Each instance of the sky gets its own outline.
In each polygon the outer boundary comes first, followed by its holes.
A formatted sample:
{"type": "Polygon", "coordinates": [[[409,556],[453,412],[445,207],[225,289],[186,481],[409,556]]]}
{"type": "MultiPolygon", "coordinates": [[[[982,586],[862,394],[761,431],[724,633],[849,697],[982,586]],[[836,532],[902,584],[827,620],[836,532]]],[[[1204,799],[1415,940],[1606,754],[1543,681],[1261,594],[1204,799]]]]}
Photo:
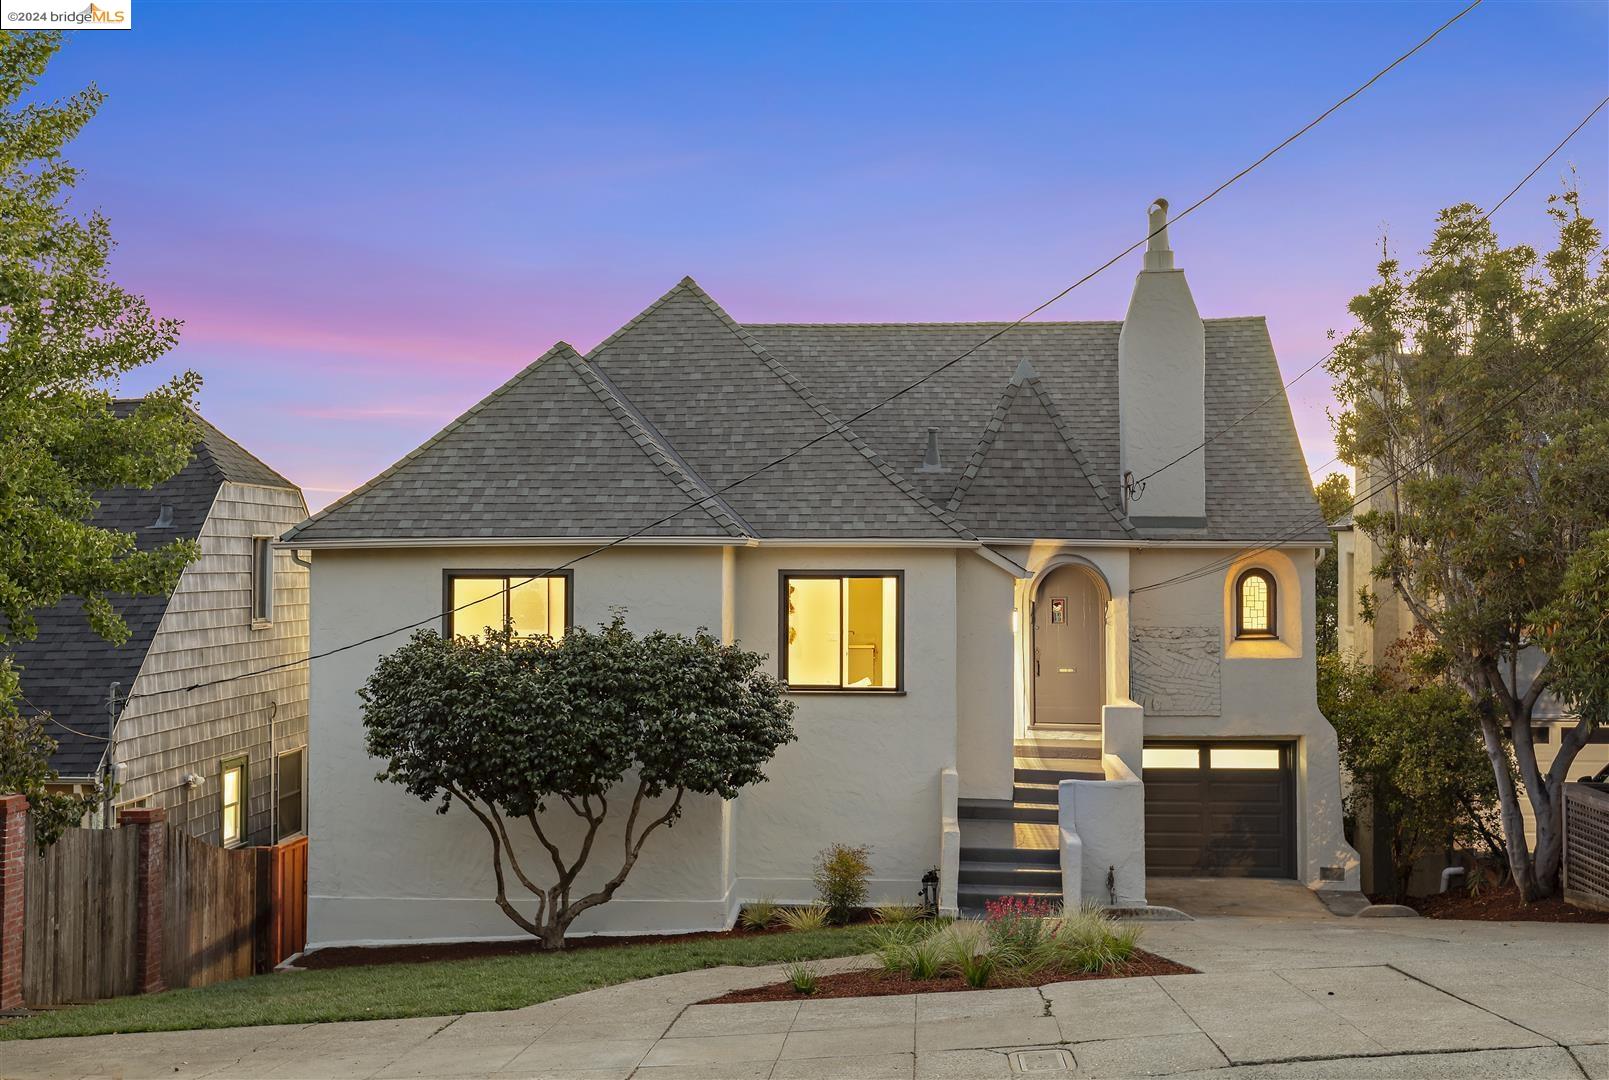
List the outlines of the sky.
{"type": "MultiPolygon", "coordinates": [[[[1463,4],[906,4],[136,3],[132,31],[79,33],[58,56],[39,90],[48,97],[96,82],[109,100],[67,155],[84,173],[71,208],[105,212],[118,242],[113,277],[186,325],[179,347],[123,389],[135,393],[186,367],[203,374],[202,414],[303,487],[314,510],[387,467],[562,338],[585,351],[690,274],[740,322],[1013,320],[1146,234],[1145,207],[1158,195],[1184,207],[1260,156],[1453,15],[1463,4]]],[[[1266,315],[1287,379],[1327,351],[1327,331],[1348,329],[1347,300],[1368,286],[1383,243],[1412,266],[1442,206],[1494,203],[1609,91],[1609,3],[1485,3],[1298,142],[1169,231],[1203,316],[1266,315]]],[[[1548,244],[1545,199],[1574,168],[1587,212],[1609,214],[1609,108],[1493,220],[1504,243],[1548,244]]],[[[1140,259],[1136,252],[1038,316],[1043,319],[1121,319],[1140,259]]],[[[1310,467],[1332,459],[1328,379],[1320,369],[1291,388],[1292,408],[1310,467]]]]}

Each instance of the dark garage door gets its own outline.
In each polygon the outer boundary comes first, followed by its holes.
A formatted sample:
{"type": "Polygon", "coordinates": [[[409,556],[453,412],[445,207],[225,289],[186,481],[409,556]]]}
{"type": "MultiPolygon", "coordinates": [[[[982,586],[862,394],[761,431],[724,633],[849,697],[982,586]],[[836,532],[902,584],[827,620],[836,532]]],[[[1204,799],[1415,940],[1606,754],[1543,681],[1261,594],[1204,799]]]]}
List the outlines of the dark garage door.
{"type": "Polygon", "coordinates": [[[1158,742],[1145,745],[1145,833],[1147,873],[1160,876],[1231,876],[1287,878],[1295,877],[1294,784],[1291,743],[1158,742]]]}

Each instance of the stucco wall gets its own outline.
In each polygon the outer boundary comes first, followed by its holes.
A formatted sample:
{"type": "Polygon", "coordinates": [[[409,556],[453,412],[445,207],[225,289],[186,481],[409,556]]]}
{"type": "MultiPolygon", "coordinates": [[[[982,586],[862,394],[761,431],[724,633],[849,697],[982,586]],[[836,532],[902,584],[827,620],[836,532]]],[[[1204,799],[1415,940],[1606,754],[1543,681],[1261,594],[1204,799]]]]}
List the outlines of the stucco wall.
{"type": "Polygon", "coordinates": [[[781,570],[905,571],[905,686],[903,694],[803,693],[795,695],[798,742],[783,748],[771,765],[769,782],[746,791],[737,801],[737,892],[742,896],[797,900],[812,899],[811,864],[817,851],[834,842],[872,846],[872,900],[915,900],[922,874],[940,858],[940,772],[956,762],[957,559],[978,560],[974,554],[949,550],[760,547],[736,552],[736,631],[741,645],[771,655],[774,673],[777,653],[781,570]]]}
{"type": "Polygon", "coordinates": [[[955,620],[957,659],[954,673],[957,695],[957,757],[961,798],[1010,799],[1013,786],[1014,704],[1013,696],[1015,579],[1010,573],[976,555],[964,552],[956,555],[957,610],[955,620]]]}
{"type": "MultiPolygon", "coordinates": [[[[480,823],[459,807],[442,816],[400,788],[373,780],[379,764],[365,753],[357,690],[379,657],[407,640],[404,633],[318,661],[311,672],[309,941],[314,944],[517,936],[522,932],[495,907],[489,840],[480,823]]],[[[315,652],[350,642],[441,609],[443,569],[541,570],[579,554],[581,548],[451,549],[384,551],[317,551],[312,558],[312,647],[315,652]]],[[[726,814],[719,800],[696,799],[672,829],[655,834],[615,900],[584,915],[576,930],[713,928],[726,925],[729,913],[723,831],[726,814]]],[[[623,548],[592,557],[574,567],[575,622],[590,626],[609,619],[612,607],[625,607],[627,622],[639,630],[658,627],[682,631],[721,626],[721,551],[717,548],[623,548]]],[[[617,867],[618,830],[600,837],[583,888],[617,867]]],[[[520,850],[534,876],[542,871],[533,839],[520,850]]],[[[616,829],[624,817],[613,807],[616,829]]]]}
{"type": "MultiPolygon", "coordinates": [[[[1321,866],[1340,866],[1346,869],[1347,881],[1324,883],[1332,887],[1357,887],[1357,856],[1344,841],[1340,779],[1334,729],[1318,710],[1315,689],[1316,668],[1313,620],[1314,552],[1309,547],[1259,553],[1196,579],[1133,594],[1132,617],[1135,627],[1222,626],[1227,637],[1220,667],[1219,716],[1145,715],[1146,737],[1183,736],[1296,741],[1297,866],[1301,879],[1318,888],[1321,866]],[[1253,649],[1228,639],[1227,583],[1252,564],[1272,570],[1280,589],[1280,642],[1253,649]]],[[[1216,563],[1225,554],[1219,549],[1169,549],[1136,550],[1132,563],[1132,582],[1135,589],[1216,563]]]]}

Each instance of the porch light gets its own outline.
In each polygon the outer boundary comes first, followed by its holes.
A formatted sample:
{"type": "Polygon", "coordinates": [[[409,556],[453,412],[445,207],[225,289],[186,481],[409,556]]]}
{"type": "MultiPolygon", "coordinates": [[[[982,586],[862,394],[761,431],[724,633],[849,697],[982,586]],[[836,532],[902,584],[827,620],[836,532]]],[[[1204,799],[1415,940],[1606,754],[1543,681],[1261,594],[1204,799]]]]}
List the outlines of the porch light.
{"type": "Polygon", "coordinates": [[[929,916],[937,916],[939,909],[939,890],[940,876],[938,867],[934,867],[924,874],[921,880],[921,889],[922,905],[929,916]]]}

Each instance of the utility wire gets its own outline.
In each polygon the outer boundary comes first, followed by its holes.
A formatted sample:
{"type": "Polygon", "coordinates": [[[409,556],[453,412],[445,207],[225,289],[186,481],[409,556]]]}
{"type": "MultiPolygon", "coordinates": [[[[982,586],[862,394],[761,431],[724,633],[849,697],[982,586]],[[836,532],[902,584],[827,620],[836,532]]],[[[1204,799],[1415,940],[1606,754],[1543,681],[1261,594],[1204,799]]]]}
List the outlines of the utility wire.
{"type": "MultiPolygon", "coordinates": [[[[1354,510],[1410,473],[1418,470],[1471,435],[1496,414],[1521,398],[1545,378],[1575,358],[1604,334],[1606,327],[1600,324],[1591,333],[1578,341],[1574,349],[1546,365],[1528,382],[1501,401],[1486,408],[1461,430],[1453,433],[1415,462],[1401,467],[1366,493],[1355,499],[1346,509],[1354,510]]],[[[1321,516],[1302,520],[1276,537],[1220,558],[1204,566],[1152,583],[1131,589],[1131,595],[1213,575],[1243,559],[1278,547],[1311,528],[1327,524],[1321,516]]]]}
{"type": "MultiPolygon", "coordinates": [[[[1131,498],[1138,499],[1137,491],[1148,480],[1206,448],[1250,417],[1288,392],[1291,387],[1331,358],[1338,346],[1334,346],[1272,394],[1197,445],[1154,470],[1126,484],[1131,498]]],[[[1499,200],[1471,224],[1462,239],[1468,239],[1532,179],[1602,110],[1609,105],[1609,97],[1605,97],[1516,184],[1499,200]]],[[[1408,288],[1437,266],[1433,260],[1409,277],[1404,287],[1408,288]]]]}
{"type": "Polygon", "coordinates": [[[110,739],[79,730],[70,726],[56,718],[53,713],[36,705],[24,694],[19,692],[18,697],[31,708],[35,710],[36,715],[41,716],[72,734],[88,739],[109,743],[110,739]]]}
{"type": "MultiPolygon", "coordinates": [[[[1173,223],[1183,220],[1323,122],[1425,47],[1485,1],[1474,0],[1320,114],[1167,221],[1013,321],[990,334],[955,357],[845,420],[836,421],[824,433],[674,511],[555,567],[508,586],[510,591],[611,549],[685,513],[690,508],[707,505],[720,496],[768,470],[782,464],[914,390],[1016,328],[1145,245],[1173,223]]],[[[301,658],[253,671],[169,689],[129,695],[125,702],[166,693],[186,692],[282,670],[357,648],[422,626],[501,594],[482,597],[399,627],[301,658]]]]}

